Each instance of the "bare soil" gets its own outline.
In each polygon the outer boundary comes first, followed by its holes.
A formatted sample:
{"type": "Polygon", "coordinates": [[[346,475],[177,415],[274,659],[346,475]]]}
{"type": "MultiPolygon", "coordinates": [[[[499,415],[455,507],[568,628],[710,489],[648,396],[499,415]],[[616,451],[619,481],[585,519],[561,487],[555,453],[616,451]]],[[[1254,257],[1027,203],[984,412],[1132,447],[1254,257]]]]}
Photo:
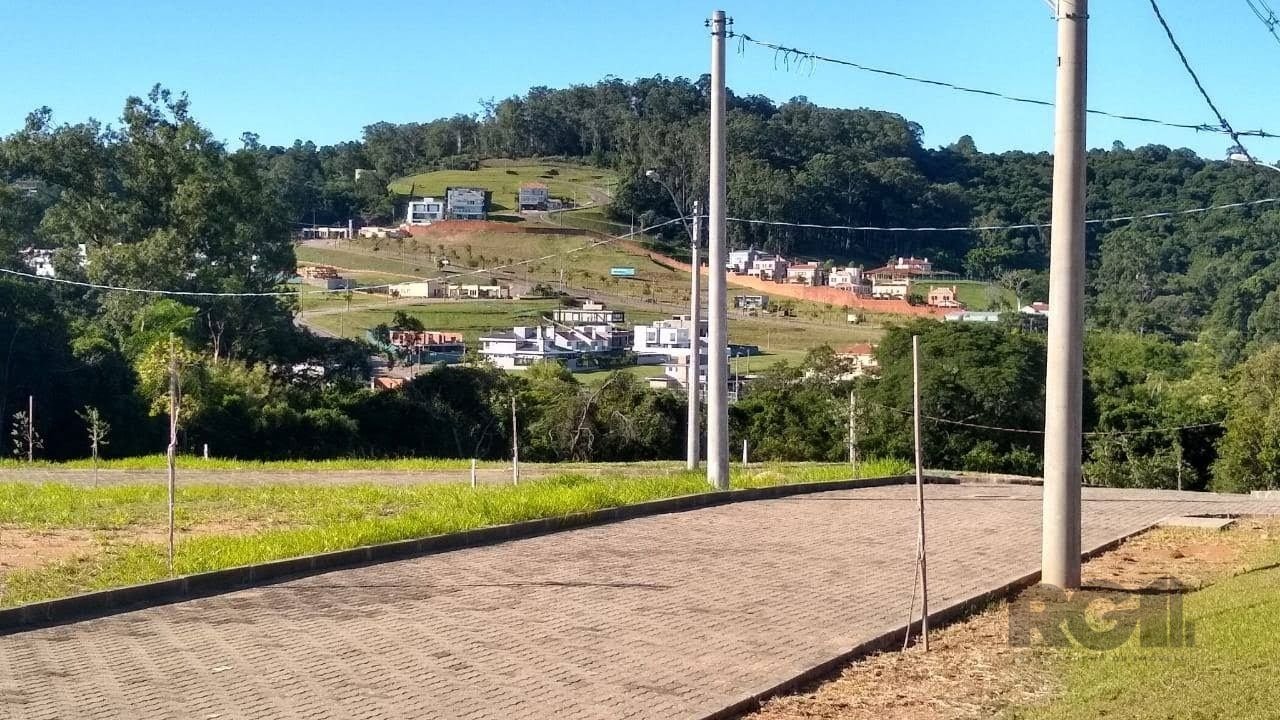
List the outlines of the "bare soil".
{"type": "MultiPolygon", "coordinates": [[[[1049,655],[1043,648],[1012,646],[1008,640],[1010,603],[1001,602],[974,616],[931,633],[931,651],[925,654],[917,644],[906,651],[877,654],[845,666],[837,676],[794,694],[768,700],[759,710],[746,716],[751,720],[946,720],[999,717],[1005,709],[1044,702],[1061,691],[1049,655]]],[[[1280,519],[1243,519],[1224,531],[1158,528],[1132,538],[1118,548],[1086,563],[1083,574],[1084,591],[1122,607],[1134,601],[1134,594],[1111,588],[1139,589],[1169,577],[1196,588],[1246,570],[1249,558],[1280,536],[1280,519]]]]}

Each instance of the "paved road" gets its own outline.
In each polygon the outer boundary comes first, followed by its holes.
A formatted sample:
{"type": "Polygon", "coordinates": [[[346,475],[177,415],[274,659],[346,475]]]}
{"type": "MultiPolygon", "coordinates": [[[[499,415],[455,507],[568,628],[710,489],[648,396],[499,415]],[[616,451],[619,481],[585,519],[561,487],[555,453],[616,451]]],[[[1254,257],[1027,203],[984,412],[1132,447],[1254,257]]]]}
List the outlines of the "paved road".
{"type": "MultiPolygon", "coordinates": [[[[698,718],[779,683],[865,640],[902,625],[910,597],[915,539],[912,488],[902,486],[826,493],[658,516],[485,547],[330,573],[276,585],[0,638],[0,717],[41,718],[698,718]]],[[[929,486],[931,607],[939,608],[1033,571],[1039,560],[1039,488],[1023,486],[929,486]]],[[[1122,537],[1171,514],[1280,512],[1280,504],[1157,491],[1085,491],[1085,547],[1122,537]]]]}

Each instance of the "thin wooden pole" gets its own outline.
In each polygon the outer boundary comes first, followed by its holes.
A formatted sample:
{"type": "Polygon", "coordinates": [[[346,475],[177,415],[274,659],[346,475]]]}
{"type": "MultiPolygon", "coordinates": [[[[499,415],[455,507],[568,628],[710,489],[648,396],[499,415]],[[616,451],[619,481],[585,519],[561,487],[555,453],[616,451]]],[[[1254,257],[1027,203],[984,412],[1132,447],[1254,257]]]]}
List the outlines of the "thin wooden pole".
{"type": "Polygon", "coordinates": [[[519,468],[519,456],[518,425],[516,402],[514,393],[511,398],[512,438],[512,471],[513,485],[518,485],[520,473],[519,468]]]}
{"type": "Polygon", "coordinates": [[[33,462],[34,458],[34,400],[33,395],[29,395],[29,403],[27,421],[27,458],[29,463],[33,462]]]}
{"type": "Polygon", "coordinates": [[[470,484],[473,489],[477,487],[477,463],[475,458],[472,457],[470,467],[470,484]]]}
{"type": "Polygon", "coordinates": [[[919,367],[919,336],[913,336],[912,343],[913,371],[915,467],[918,511],[918,547],[917,560],[921,584],[922,597],[921,614],[921,629],[924,651],[929,651],[928,616],[928,592],[927,575],[924,494],[921,431],[921,413],[919,367]]]}
{"type": "Polygon", "coordinates": [[[178,416],[178,397],[179,385],[174,335],[170,334],[169,378],[170,382],[170,405],[169,442],[167,450],[167,467],[168,495],[167,499],[168,531],[168,568],[170,576],[174,573],[176,462],[178,416]]]}
{"type": "Polygon", "coordinates": [[[851,388],[849,395],[848,432],[848,456],[851,467],[852,477],[856,480],[859,476],[857,461],[857,442],[855,418],[856,416],[856,399],[855,390],[851,388]]]}

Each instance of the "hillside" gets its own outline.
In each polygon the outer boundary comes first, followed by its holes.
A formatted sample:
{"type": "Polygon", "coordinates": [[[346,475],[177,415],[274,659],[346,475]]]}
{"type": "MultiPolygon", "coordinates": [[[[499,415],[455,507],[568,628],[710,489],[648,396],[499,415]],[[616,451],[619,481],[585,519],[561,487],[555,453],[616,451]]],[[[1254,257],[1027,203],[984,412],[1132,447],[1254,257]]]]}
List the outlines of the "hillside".
{"type": "Polygon", "coordinates": [[[440,170],[401,177],[392,181],[388,188],[397,195],[443,197],[446,188],[452,186],[482,187],[492,192],[492,209],[497,212],[513,211],[519,186],[524,183],[537,182],[546,184],[552,197],[575,201],[580,205],[607,203],[617,182],[617,174],[605,169],[561,163],[542,162],[534,160],[501,160],[485,160],[477,170],[440,170]]]}

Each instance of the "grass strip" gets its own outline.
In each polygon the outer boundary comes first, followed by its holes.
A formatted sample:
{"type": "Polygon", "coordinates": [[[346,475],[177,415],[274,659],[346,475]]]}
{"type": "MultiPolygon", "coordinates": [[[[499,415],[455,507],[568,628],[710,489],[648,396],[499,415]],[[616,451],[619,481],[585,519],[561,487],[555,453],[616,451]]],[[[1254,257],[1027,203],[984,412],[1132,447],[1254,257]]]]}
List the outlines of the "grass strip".
{"type": "MultiPolygon", "coordinates": [[[[511,486],[448,484],[405,486],[371,485],[200,485],[181,488],[178,497],[178,524],[185,528],[210,523],[269,528],[247,533],[221,533],[183,537],[176,546],[176,573],[189,574],[342,549],[621,506],[707,491],[705,478],[699,473],[676,472],[663,476],[593,476],[565,474],[511,486]]],[[[158,486],[130,485],[88,488],[56,483],[0,483],[0,526],[38,529],[79,528],[118,530],[161,524],[165,511],[165,490],[158,486]]],[[[165,545],[154,542],[126,542],[107,545],[103,551],[7,574],[0,589],[0,606],[9,606],[166,578],[165,545]]],[[[848,478],[850,469],[842,465],[764,467],[736,470],[731,480],[735,489],[848,478]]],[[[864,478],[907,473],[907,463],[895,459],[862,463],[864,478]]]]}

